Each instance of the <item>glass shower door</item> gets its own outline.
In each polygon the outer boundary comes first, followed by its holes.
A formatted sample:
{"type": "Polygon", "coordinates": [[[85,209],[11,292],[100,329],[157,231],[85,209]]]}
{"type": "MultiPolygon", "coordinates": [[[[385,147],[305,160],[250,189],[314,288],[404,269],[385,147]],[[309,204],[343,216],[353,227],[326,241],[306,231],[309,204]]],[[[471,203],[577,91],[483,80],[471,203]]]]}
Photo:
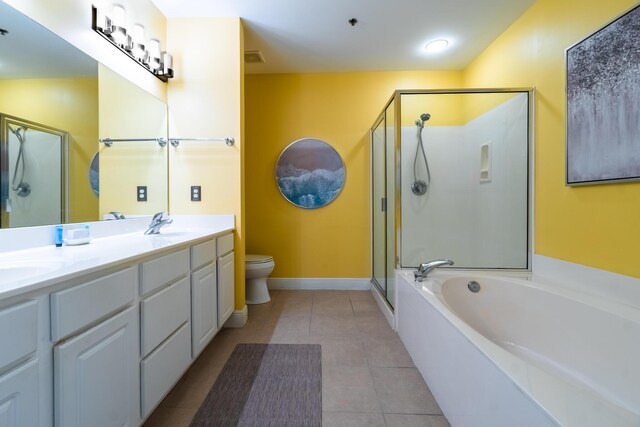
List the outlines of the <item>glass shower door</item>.
{"type": "Polygon", "coordinates": [[[395,194],[396,176],[395,153],[396,147],[395,100],[392,100],[379,120],[373,128],[371,136],[372,166],[372,280],[392,308],[395,306],[395,291],[394,278],[396,263],[396,201],[395,194]]]}
{"type": "Polygon", "coordinates": [[[371,139],[372,143],[371,147],[372,151],[372,280],[382,293],[385,294],[387,286],[386,275],[386,218],[385,205],[386,201],[385,196],[386,191],[385,168],[385,136],[384,117],[382,117],[372,132],[371,139]]]}

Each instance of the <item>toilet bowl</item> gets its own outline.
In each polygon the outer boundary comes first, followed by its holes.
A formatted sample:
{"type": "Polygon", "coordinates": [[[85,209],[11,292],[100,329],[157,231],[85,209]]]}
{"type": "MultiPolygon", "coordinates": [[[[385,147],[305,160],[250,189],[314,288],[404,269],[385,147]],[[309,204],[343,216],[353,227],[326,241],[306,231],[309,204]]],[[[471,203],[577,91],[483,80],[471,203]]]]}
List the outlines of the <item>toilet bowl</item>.
{"type": "Polygon", "coordinates": [[[272,256],[266,255],[246,255],[245,262],[246,304],[262,304],[270,301],[266,280],[269,274],[273,271],[275,264],[272,256]]]}

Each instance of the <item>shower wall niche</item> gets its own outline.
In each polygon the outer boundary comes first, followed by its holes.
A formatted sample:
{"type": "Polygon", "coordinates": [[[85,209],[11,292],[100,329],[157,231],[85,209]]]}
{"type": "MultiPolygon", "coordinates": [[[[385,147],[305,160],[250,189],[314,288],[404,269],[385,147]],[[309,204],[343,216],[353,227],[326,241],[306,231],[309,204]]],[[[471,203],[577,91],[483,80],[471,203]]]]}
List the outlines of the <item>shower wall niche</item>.
{"type": "Polygon", "coordinates": [[[533,91],[529,89],[494,89],[490,90],[426,90],[396,91],[372,128],[372,280],[393,308],[395,304],[394,269],[415,268],[422,263],[435,259],[448,258],[456,262],[452,268],[528,270],[530,266],[529,191],[531,108],[533,91]]]}

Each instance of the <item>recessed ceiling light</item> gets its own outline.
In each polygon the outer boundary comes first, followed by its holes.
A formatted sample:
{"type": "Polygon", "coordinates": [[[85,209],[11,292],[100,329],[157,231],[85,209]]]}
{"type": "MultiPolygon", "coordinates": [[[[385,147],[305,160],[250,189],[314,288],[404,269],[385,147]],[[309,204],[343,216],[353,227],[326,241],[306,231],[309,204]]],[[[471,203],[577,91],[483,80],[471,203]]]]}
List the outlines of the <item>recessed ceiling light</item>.
{"type": "Polygon", "coordinates": [[[439,39],[429,42],[425,47],[426,51],[432,53],[440,52],[447,48],[447,47],[449,43],[447,40],[443,39],[439,39]]]}

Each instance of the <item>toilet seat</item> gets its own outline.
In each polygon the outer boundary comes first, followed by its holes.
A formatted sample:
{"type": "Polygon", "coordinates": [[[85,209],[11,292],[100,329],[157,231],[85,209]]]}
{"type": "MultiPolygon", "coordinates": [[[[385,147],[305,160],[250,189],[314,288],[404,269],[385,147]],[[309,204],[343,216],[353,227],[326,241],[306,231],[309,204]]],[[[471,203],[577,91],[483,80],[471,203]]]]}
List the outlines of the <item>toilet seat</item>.
{"type": "Polygon", "coordinates": [[[273,262],[273,257],[268,255],[263,255],[247,254],[245,258],[245,263],[248,264],[260,264],[273,262]]]}

